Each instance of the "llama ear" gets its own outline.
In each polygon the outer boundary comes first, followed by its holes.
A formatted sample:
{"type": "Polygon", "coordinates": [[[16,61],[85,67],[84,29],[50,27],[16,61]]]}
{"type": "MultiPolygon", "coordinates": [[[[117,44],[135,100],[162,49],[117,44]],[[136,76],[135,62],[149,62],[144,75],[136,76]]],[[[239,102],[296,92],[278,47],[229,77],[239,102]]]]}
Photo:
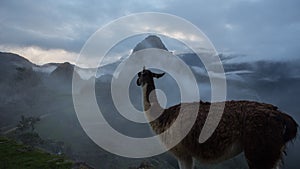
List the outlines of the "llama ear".
{"type": "Polygon", "coordinates": [[[137,86],[140,86],[141,85],[140,80],[138,77],[136,82],[137,86]]]}
{"type": "Polygon", "coordinates": [[[165,73],[159,73],[161,74],[153,73],[152,72],[153,77],[158,78],[162,77],[165,73]]]}
{"type": "Polygon", "coordinates": [[[141,72],[138,72],[138,77],[142,76],[141,75],[141,72]]]}

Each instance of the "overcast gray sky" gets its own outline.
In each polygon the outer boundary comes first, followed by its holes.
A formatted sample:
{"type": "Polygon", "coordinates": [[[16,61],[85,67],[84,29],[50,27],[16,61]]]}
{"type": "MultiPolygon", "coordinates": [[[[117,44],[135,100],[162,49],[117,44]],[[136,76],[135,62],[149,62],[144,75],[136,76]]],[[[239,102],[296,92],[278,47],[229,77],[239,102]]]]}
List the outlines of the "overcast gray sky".
{"type": "Polygon", "coordinates": [[[0,51],[8,51],[18,53],[39,64],[50,62],[74,61],[85,42],[94,32],[102,26],[122,16],[138,12],[161,12],[168,13],[182,17],[188,20],[204,32],[213,43],[219,52],[234,53],[245,55],[258,59],[292,59],[299,58],[300,48],[300,0],[205,0],[150,0],[146,1],[140,0],[129,0],[123,1],[115,0],[83,1],[75,0],[71,1],[51,0],[38,1],[34,0],[0,0],[0,51]]]}

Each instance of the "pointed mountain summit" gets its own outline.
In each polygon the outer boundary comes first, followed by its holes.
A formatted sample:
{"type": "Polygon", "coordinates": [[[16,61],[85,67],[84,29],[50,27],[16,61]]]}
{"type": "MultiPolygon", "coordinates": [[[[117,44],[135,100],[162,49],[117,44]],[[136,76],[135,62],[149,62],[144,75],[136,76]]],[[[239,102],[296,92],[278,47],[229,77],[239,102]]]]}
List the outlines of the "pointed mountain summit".
{"type": "Polygon", "coordinates": [[[64,62],[66,63],[59,64],[55,70],[50,74],[53,76],[60,76],[65,75],[69,76],[69,75],[73,74],[74,66],[69,63],[70,62],[64,62]]]}
{"type": "MultiPolygon", "coordinates": [[[[74,68],[74,65],[73,65],[68,62],[64,62],[66,63],[59,64],[55,70],[50,74],[51,77],[58,80],[70,81],[71,82],[72,80],[74,68]]],[[[77,74],[74,76],[78,76],[80,77],[76,71],[75,73],[77,74]]]]}
{"type": "Polygon", "coordinates": [[[133,53],[140,50],[151,48],[155,48],[164,50],[168,51],[168,50],[163,43],[159,37],[154,35],[149,35],[151,36],[146,37],[144,40],[137,44],[133,50],[133,53]]]}

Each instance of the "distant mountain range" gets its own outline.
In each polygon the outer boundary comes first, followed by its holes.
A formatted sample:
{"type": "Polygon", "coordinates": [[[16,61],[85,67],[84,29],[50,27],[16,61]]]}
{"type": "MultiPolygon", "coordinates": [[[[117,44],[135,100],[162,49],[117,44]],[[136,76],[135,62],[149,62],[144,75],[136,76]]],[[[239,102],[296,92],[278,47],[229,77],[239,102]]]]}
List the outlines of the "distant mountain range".
{"type": "MultiPolygon", "coordinates": [[[[72,147],[72,154],[66,154],[72,158],[85,161],[97,168],[125,168],[131,165],[137,166],[143,159],[130,160],[113,155],[97,147],[85,134],[78,122],[72,100],[72,80],[74,65],[67,63],[50,63],[40,66],[32,63],[23,57],[12,53],[0,53],[0,132],[9,128],[17,124],[21,115],[34,116],[39,116],[45,114],[50,114],[50,116],[41,121],[41,124],[37,128],[42,137],[55,139],[63,141],[72,147]]],[[[250,62],[238,62],[239,56],[235,56],[220,54],[220,58],[223,64],[227,81],[227,100],[238,99],[256,100],[271,103],[290,114],[291,114],[300,122],[300,115],[295,113],[299,111],[300,83],[300,59],[292,62],[288,61],[274,62],[265,60],[250,62]]],[[[110,92],[110,84],[114,71],[121,61],[117,61],[98,68],[96,76],[95,89],[97,100],[105,117],[115,129],[125,134],[136,137],[142,137],[151,136],[151,132],[147,124],[134,124],[123,117],[119,114],[113,104],[110,92]]],[[[195,76],[199,86],[201,99],[208,101],[210,100],[210,83],[207,72],[197,55],[193,53],[182,53],[177,56],[183,60],[191,69],[195,76]]],[[[168,75],[161,80],[156,81],[157,87],[161,89],[166,93],[168,101],[168,106],[178,103],[180,100],[180,94],[174,80],[168,75]]],[[[139,43],[133,48],[133,52],[149,48],[155,48],[168,50],[159,37],[151,35],[139,43]]],[[[129,91],[131,101],[137,109],[141,109],[141,90],[134,84],[136,76],[132,81],[129,91]]],[[[162,157],[154,157],[150,159],[158,162],[158,168],[175,168],[177,162],[167,155],[162,155],[162,157]]],[[[90,80],[89,69],[79,68],[74,74],[84,80],[90,80]]],[[[296,150],[300,150],[298,143],[287,158],[292,162],[288,168],[293,168],[293,163],[297,163],[297,159],[296,150]]],[[[233,160],[219,166],[219,168],[230,169],[225,167],[235,160],[233,160]]],[[[87,86],[83,86],[76,94],[83,94],[87,86]]]]}

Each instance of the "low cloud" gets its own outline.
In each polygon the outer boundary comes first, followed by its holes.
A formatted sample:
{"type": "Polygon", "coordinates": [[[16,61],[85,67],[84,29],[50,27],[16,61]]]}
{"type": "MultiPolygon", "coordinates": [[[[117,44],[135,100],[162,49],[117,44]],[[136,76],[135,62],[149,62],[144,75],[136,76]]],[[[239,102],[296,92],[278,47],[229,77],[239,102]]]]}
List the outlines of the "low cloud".
{"type": "Polygon", "coordinates": [[[78,55],[77,53],[67,51],[63,49],[45,49],[35,46],[24,47],[4,46],[0,46],[0,51],[15,53],[22,56],[26,58],[33,63],[37,64],[38,65],[42,65],[50,62],[57,63],[69,62],[73,64],[74,64],[78,55]]]}

